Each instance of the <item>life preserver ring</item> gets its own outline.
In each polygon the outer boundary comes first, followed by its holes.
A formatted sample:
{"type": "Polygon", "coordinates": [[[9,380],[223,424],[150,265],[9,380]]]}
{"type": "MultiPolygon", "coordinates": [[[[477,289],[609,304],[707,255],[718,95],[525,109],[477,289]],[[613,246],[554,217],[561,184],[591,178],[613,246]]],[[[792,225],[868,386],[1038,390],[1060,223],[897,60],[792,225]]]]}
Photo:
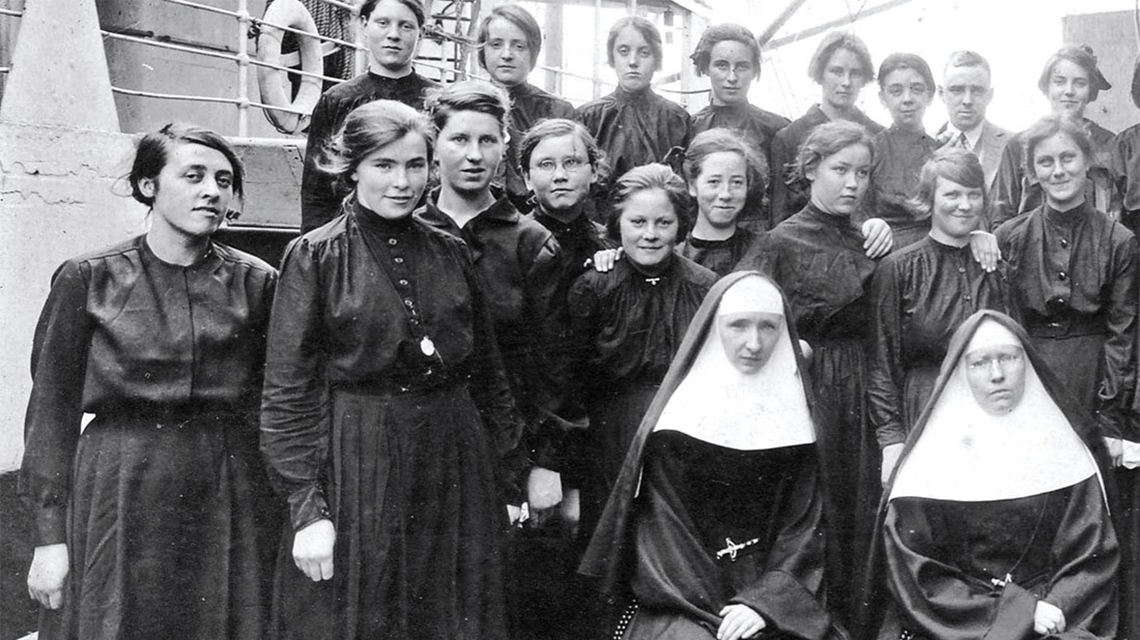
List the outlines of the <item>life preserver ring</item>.
{"type": "MultiPolygon", "coordinates": [[[[257,56],[260,61],[280,66],[282,58],[281,50],[284,31],[274,25],[282,25],[319,36],[315,22],[308,10],[299,0],[275,0],[265,11],[263,19],[267,24],[261,24],[257,45],[257,56]]],[[[289,108],[309,114],[315,106],[322,92],[322,83],[320,79],[312,76],[302,76],[296,96],[291,101],[288,93],[292,88],[285,71],[259,66],[257,73],[260,96],[264,104],[289,108]]],[[[297,36],[302,70],[308,73],[323,75],[323,59],[320,40],[316,38],[297,36]]],[[[266,114],[271,123],[282,133],[297,133],[306,125],[310,116],[280,110],[266,109],[266,114]]]]}

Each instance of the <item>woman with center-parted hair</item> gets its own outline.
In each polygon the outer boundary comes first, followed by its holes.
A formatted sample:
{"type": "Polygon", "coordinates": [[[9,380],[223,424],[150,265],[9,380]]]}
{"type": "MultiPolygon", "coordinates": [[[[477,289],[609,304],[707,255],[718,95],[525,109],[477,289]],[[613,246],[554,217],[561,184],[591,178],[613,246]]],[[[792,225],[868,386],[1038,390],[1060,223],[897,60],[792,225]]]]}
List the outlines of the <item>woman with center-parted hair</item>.
{"type": "Polygon", "coordinates": [[[134,198],[149,208],[149,230],[139,237],[66,261],[53,276],[51,290],[37,326],[32,351],[32,390],[25,423],[25,451],[19,477],[20,491],[34,515],[34,556],[28,574],[29,593],[44,606],[38,637],[53,640],[142,638],[245,639],[265,636],[273,550],[280,520],[257,448],[257,396],[265,354],[265,333],[278,272],[257,258],[217,243],[212,238],[243,193],[243,166],[231,145],[217,133],[189,125],[169,124],[138,139],[129,179],[134,198]],[[84,413],[94,416],[84,427],[84,413]]]}
{"type": "Polygon", "coordinates": [[[580,119],[597,141],[612,164],[614,177],[619,177],[634,167],[663,161],[667,153],[675,147],[686,148],[691,137],[690,117],[683,107],[656,94],[651,87],[654,74],[661,69],[663,54],[661,34],[651,21],[639,16],[627,16],[617,21],[610,29],[606,45],[607,62],[615,71],[618,86],[613,93],[583,105],[579,110],[580,119]]]}
{"type": "Polygon", "coordinates": [[[1120,555],[1109,512],[1104,479],[1110,465],[1090,414],[1078,406],[1018,324],[1002,313],[984,309],[967,318],[952,339],[931,399],[910,435],[880,509],[880,543],[872,557],[872,575],[881,575],[893,598],[887,599],[880,584],[874,584],[861,629],[882,638],[1019,640],[1044,636],[1067,639],[1115,638],[1117,626],[1116,572],[1120,555]]]}
{"type": "Polygon", "coordinates": [[[300,237],[287,248],[271,321],[262,408],[262,451],[291,510],[291,523],[279,554],[273,637],[302,639],[502,638],[506,636],[499,543],[507,519],[494,482],[496,457],[514,448],[521,431],[495,341],[488,306],[466,244],[419,221],[412,214],[425,189],[433,151],[431,124],[412,108],[392,101],[377,101],[354,110],[326,154],[325,169],[352,187],[352,195],[335,221],[300,237]]]}
{"type": "Polygon", "coordinates": [[[617,484],[582,564],[582,572],[601,578],[603,590],[632,602],[612,637],[627,639],[737,640],[741,638],[817,639],[846,637],[825,607],[824,584],[829,547],[827,502],[824,495],[814,399],[786,301],[772,281],[755,272],[739,272],[725,277],[709,292],[688,329],[683,342],[630,447],[617,484]]]}

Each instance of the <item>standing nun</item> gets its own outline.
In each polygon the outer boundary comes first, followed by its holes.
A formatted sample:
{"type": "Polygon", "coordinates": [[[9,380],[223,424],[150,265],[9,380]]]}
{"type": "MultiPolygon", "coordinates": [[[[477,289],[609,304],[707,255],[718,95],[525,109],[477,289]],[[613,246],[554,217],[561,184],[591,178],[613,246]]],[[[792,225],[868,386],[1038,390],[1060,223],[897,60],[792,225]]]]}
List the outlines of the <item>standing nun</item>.
{"type": "Polygon", "coordinates": [[[955,334],[930,403],[911,434],[883,506],[882,540],[887,584],[893,597],[878,638],[913,638],[1014,640],[1042,636],[1061,638],[1114,638],[1117,625],[1116,576],[1119,554],[1102,480],[1107,459],[1089,414],[1076,405],[1019,325],[1004,314],[986,309],[971,316],[955,334]]]}
{"type": "Polygon", "coordinates": [[[822,638],[841,637],[822,601],[826,547],[825,506],[810,387],[802,376],[803,358],[783,295],[771,281],[755,272],[740,272],[722,279],[706,296],[665,379],[639,429],[582,566],[583,572],[603,578],[603,588],[634,600],[613,637],[626,638],[736,640],[740,638],[822,638]]]}

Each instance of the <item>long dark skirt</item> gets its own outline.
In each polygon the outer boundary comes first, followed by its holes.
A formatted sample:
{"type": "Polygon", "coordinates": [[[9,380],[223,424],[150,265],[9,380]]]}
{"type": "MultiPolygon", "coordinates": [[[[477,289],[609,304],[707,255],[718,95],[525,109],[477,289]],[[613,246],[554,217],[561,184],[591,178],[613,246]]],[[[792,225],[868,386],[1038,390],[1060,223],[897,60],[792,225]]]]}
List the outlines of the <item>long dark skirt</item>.
{"type": "Polygon", "coordinates": [[[655,395],[658,387],[653,384],[632,385],[609,395],[593,399],[589,411],[590,418],[588,455],[590,459],[584,461],[585,473],[581,496],[579,538],[588,542],[592,535],[622,467],[631,442],[655,395]]]}
{"type": "Polygon", "coordinates": [[[815,341],[808,339],[813,349],[811,376],[817,400],[822,406],[823,419],[818,436],[823,456],[821,465],[825,473],[826,486],[832,505],[833,522],[828,522],[828,533],[837,549],[843,549],[840,566],[832,566],[828,580],[834,612],[844,622],[849,621],[860,593],[850,585],[857,585],[870,547],[879,496],[881,455],[869,421],[865,396],[866,358],[864,343],[860,340],[838,341],[815,341]]]}
{"type": "MultiPolygon", "coordinates": [[[[1140,470],[1117,468],[1114,473],[1117,490],[1116,500],[1111,508],[1121,550],[1119,589],[1121,618],[1118,639],[1123,640],[1140,640],[1140,470]]],[[[1066,338],[1034,338],[1034,343],[1046,361],[1082,406],[1091,412],[1096,409],[1097,392],[1103,366],[1103,349],[1106,339],[1104,334],[1066,338]]]]}
{"type": "Polygon", "coordinates": [[[328,484],[336,532],[333,579],[313,583],[292,562],[292,531],[284,537],[279,555],[274,616],[276,637],[303,640],[403,639],[408,638],[464,640],[505,637],[499,535],[506,522],[506,506],[498,504],[488,439],[480,418],[464,386],[454,385],[424,392],[395,395],[334,391],[332,395],[331,475],[328,484]]]}
{"type": "Polygon", "coordinates": [[[903,392],[903,413],[904,425],[908,434],[928,402],[933,392],[939,373],[939,367],[917,367],[906,370],[903,392]]]}
{"type": "Polygon", "coordinates": [[[67,539],[70,567],[62,610],[44,612],[40,626],[41,639],[255,639],[263,637],[266,625],[272,562],[281,519],[257,449],[257,429],[230,412],[200,412],[160,415],[98,416],[81,434],[74,467],[67,539]]]}

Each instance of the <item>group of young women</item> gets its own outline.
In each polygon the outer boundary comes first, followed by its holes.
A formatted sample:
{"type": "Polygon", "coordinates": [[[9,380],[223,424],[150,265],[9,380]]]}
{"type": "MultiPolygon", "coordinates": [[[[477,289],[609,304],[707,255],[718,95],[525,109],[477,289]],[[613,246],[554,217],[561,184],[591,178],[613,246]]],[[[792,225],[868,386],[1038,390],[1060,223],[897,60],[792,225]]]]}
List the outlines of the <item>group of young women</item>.
{"type": "MultiPolygon", "coordinates": [[[[374,58],[369,74],[330,89],[316,109],[306,160],[304,229],[277,269],[211,239],[242,195],[243,166],[226,139],[198,127],[170,125],[140,138],[129,180],[136,200],[149,207],[150,229],[139,238],[68,261],[57,271],[35,337],[21,489],[34,512],[36,537],[28,591],[43,604],[41,638],[804,638],[1129,638],[1140,632],[1136,375],[1137,247],[1124,210],[1098,210],[1100,184],[1123,191],[1118,169],[1133,162],[1122,150],[1106,163],[1075,110],[1057,109],[1021,135],[1020,212],[996,227],[985,171],[972,151],[939,147],[921,130],[922,110],[935,89],[928,65],[914,54],[889,55],[877,74],[896,122],[884,130],[853,107],[860,89],[875,76],[865,44],[849,33],[825,36],[808,71],[822,86],[821,104],[793,123],[748,104],[748,86],[759,73],[759,45],[747,28],[726,24],[707,29],[692,59],[710,78],[714,104],[692,117],[649,88],[662,56],[660,33],[644,18],[623,18],[606,41],[619,88],[580,110],[526,83],[542,42],[536,21],[517,5],[498,6],[481,24],[479,60],[492,78],[434,87],[414,79],[410,61],[425,14],[415,0],[368,0],[360,15],[374,58]]],[[[1066,46],[1047,65],[1042,91],[1058,85],[1107,88],[1087,50],[1066,46]]]]}

